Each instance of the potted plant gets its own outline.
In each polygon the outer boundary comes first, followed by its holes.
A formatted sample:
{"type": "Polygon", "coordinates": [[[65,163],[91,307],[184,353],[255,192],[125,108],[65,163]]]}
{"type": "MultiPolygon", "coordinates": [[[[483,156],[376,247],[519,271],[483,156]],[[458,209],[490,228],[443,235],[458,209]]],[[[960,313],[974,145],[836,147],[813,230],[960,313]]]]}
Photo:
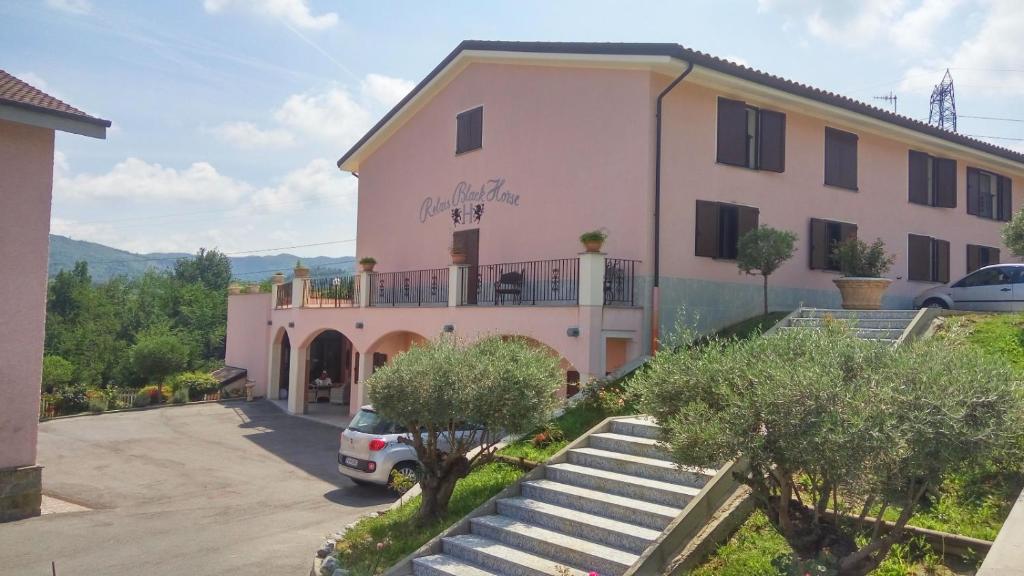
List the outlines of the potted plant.
{"type": "Polygon", "coordinates": [[[242,290],[242,285],[236,282],[232,282],[228,287],[228,291],[229,295],[236,295],[241,294],[242,290]]]}
{"type": "Polygon", "coordinates": [[[283,272],[275,272],[271,278],[271,284],[276,285],[282,285],[285,281],[285,277],[283,272]]]}
{"type": "Polygon", "coordinates": [[[872,310],[880,309],[882,296],[893,280],[881,277],[888,272],[896,258],[886,252],[884,242],[879,238],[870,245],[856,238],[850,238],[836,244],[832,254],[838,263],[843,276],[834,280],[842,296],[842,305],[843,309],[872,310]]]}
{"type": "Polygon", "coordinates": [[[584,245],[586,252],[593,253],[600,252],[603,244],[607,238],[608,234],[602,229],[601,229],[584,232],[580,237],[580,241],[584,245]]]}
{"type": "Polygon", "coordinates": [[[463,248],[454,245],[450,247],[451,261],[453,265],[461,265],[466,264],[467,256],[463,248]]]}
{"type": "Polygon", "coordinates": [[[294,270],[294,278],[308,278],[310,273],[310,269],[303,264],[301,260],[297,260],[294,270]]]}
{"type": "Polygon", "coordinates": [[[367,272],[372,272],[377,262],[373,257],[364,257],[359,260],[359,263],[362,271],[367,272]]]}

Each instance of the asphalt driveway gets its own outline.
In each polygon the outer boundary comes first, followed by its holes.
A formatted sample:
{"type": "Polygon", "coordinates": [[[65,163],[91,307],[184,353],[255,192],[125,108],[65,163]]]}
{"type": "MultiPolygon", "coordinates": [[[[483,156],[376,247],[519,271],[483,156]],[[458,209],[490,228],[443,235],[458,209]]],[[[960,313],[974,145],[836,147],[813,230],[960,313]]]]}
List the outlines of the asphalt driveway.
{"type": "Polygon", "coordinates": [[[385,507],[395,499],[386,490],[357,487],[336,473],[337,428],[286,415],[268,402],[230,403],[173,407],[42,422],[39,434],[39,462],[43,467],[44,493],[91,508],[87,511],[55,514],[0,525],[0,574],[49,576],[51,560],[56,561],[58,576],[224,574],[294,575],[308,573],[312,555],[324,536],[346,525],[361,514],[385,507]]]}

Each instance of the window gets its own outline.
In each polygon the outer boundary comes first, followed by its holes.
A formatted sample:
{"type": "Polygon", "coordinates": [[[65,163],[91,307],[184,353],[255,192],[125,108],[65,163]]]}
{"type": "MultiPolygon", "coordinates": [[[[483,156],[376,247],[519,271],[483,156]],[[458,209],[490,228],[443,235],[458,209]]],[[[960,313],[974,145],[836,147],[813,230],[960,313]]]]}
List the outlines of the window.
{"type": "Polygon", "coordinates": [[[970,273],[980,268],[991,265],[1000,263],[1000,250],[996,248],[984,246],[967,244],[967,273],[970,273]]]}
{"type": "Polygon", "coordinates": [[[839,271],[840,267],[833,254],[836,244],[844,240],[857,237],[857,226],[853,224],[812,218],[810,222],[810,260],[809,265],[811,269],[839,271]]]}
{"type": "Polygon", "coordinates": [[[827,127],[825,131],[825,184],[853,190],[857,190],[857,151],[858,135],[851,133],[827,127]]]}
{"type": "Polygon", "coordinates": [[[980,270],[969,275],[952,285],[953,288],[965,288],[985,286],[993,286],[1014,284],[1016,275],[1012,269],[1008,267],[996,267],[984,270],[980,270]]]}
{"type": "Polygon", "coordinates": [[[956,182],[956,161],[951,159],[937,158],[921,152],[909,150],[909,202],[930,206],[956,208],[957,187],[956,182]]]}
{"type": "Polygon", "coordinates": [[[457,115],[457,133],[456,154],[460,154],[466,152],[482,148],[482,135],[483,107],[479,107],[463,112],[457,115]]]}
{"type": "Polygon", "coordinates": [[[1009,178],[975,168],[967,167],[967,212],[981,217],[1004,221],[1010,221],[1012,214],[1012,182],[1009,178]]]}
{"type": "Polygon", "coordinates": [[[759,212],[757,208],[723,203],[697,200],[696,209],[695,244],[695,256],[732,260],[736,258],[738,241],[742,235],[757,227],[759,212]]]}
{"type": "Polygon", "coordinates": [[[912,281],[919,281],[945,283],[949,281],[949,242],[926,236],[912,234],[908,235],[908,278],[912,281]]]}
{"type": "Polygon", "coordinates": [[[784,172],[785,164],[785,114],[753,107],[741,101],[718,98],[718,126],[717,159],[719,163],[761,170],[784,172]]]}

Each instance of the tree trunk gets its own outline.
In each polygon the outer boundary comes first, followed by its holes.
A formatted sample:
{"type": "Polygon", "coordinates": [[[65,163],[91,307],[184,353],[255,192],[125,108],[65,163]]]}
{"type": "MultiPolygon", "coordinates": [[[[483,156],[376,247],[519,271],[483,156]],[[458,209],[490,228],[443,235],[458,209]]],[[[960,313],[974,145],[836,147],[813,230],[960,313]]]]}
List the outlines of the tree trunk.
{"type": "Polygon", "coordinates": [[[763,275],[763,313],[766,318],[768,315],[768,275],[763,275]]]}
{"type": "Polygon", "coordinates": [[[789,475],[779,473],[778,478],[780,486],[780,492],[778,504],[778,511],[779,527],[785,537],[789,539],[792,535],[792,526],[789,513],[790,503],[792,495],[792,486],[789,475]]]}
{"type": "Polygon", "coordinates": [[[444,459],[439,465],[440,470],[434,471],[425,471],[420,481],[421,491],[421,504],[416,517],[417,523],[421,525],[427,525],[442,519],[447,513],[449,503],[457,481],[469,473],[469,461],[463,456],[458,456],[452,460],[444,459]]]}

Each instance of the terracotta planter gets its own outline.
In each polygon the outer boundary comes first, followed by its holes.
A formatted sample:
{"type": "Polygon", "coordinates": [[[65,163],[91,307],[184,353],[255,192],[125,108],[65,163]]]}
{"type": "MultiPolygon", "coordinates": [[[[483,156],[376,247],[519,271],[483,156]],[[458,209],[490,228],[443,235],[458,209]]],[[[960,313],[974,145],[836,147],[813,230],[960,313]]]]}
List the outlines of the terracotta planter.
{"type": "Polygon", "coordinates": [[[453,265],[462,265],[466,263],[467,257],[465,253],[461,253],[451,252],[451,260],[453,265]]]}
{"type": "Polygon", "coordinates": [[[599,240],[592,240],[583,242],[586,252],[591,253],[599,253],[603,245],[603,241],[599,240]]]}
{"type": "Polygon", "coordinates": [[[242,286],[238,284],[230,284],[228,288],[228,293],[231,295],[236,295],[241,294],[242,290],[242,286]]]}
{"type": "Polygon", "coordinates": [[[310,268],[304,267],[296,267],[294,270],[294,278],[308,278],[310,273],[310,268]]]}
{"type": "Polygon", "coordinates": [[[376,263],[361,263],[360,266],[362,271],[365,272],[373,272],[376,263]]]}
{"type": "Polygon", "coordinates": [[[282,285],[285,281],[285,277],[283,273],[278,272],[273,275],[271,279],[271,283],[275,285],[282,285]]]}
{"type": "Polygon", "coordinates": [[[844,277],[832,280],[840,290],[842,297],[842,305],[843,309],[862,310],[877,310],[881,308],[882,296],[893,281],[886,278],[852,277],[844,277]]]}

